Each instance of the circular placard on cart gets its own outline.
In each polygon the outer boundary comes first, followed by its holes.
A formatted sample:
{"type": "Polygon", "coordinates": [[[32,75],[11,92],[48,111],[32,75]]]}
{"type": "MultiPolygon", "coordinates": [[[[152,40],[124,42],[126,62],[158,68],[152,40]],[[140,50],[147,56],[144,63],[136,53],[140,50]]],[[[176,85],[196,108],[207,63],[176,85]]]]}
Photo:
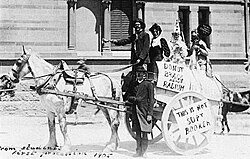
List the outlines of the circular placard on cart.
{"type": "Polygon", "coordinates": [[[204,36],[209,36],[211,34],[212,30],[211,26],[210,26],[206,24],[202,24],[198,26],[197,30],[199,34],[199,35],[204,36]]]}
{"type": "Polygon", "coordinates": [[[197,92],[192,91],[183,92],[179,93],[173,97],[165,108],[162,115],[162,134],[169,148],[170,148],[175,152],[180,154],[189,155],[200,153],[211,141],[211,138],[214,132],[215,122],[213,112],[211,108],[211,102],[206,97],[201,94],[197,92]],[[208,125],[203,125],[205,123],[208,125]],[[202,115],[199,117],[197,116],[202,115]]]}

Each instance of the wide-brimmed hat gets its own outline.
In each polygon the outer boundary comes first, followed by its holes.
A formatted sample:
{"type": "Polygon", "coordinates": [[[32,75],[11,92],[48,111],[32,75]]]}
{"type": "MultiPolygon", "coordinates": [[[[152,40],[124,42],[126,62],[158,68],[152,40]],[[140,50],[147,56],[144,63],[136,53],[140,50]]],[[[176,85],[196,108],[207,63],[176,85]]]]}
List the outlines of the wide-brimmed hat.
{"type": "Polygon", "coordinates": [[[133,27],[135,27],[135,23],[138,22],[141,24],[141,28],[144,29],[146,28],[146,24],[144,23],[142,19],[138,18],[137,19],[133,21],[133,27]]]}
{"type": "Polygon", "coordinates": [[[162,30],[160,26],[156,23],[154,24],[153,24],[149,30],[151,33],[156,29],[157,30],[158,30],[161,35],[162,30]]]}
{"type": "Polygon", "coordinates": [[[82,60],[77,61],[78,64],[85,64],[86,63],[86,59],[84,58],[80,59],[82,60]]]}

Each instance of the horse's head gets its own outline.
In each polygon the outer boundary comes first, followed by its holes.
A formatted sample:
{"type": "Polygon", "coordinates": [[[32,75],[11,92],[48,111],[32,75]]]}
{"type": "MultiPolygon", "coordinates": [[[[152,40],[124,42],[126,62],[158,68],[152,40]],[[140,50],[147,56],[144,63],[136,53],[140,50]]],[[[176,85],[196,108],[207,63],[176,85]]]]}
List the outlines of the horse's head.
{"type": "Polygon", "coordinates": [[[122,91],[123,95],[123,99],[126,100],[129,95],[130,97],[131,93],[133,93],[135,79],[135,75],[131,70],[126,76],[123,74],[122,73],[121,79],[122,91]]]}
{"type": "Polygon", "coordinates": [[[12,68],[11,75],[12,77],[11,78],[14,83],[18,83],[20,78],[24,77],[26,75],[31,72],[30,69],[28,62],[30,55],[26,53],[25,49],[24,48],[23,46],[23,53],[20,58],[19,57],[12,68]]]}
{"type": "Polygon", "coordinates": [[[239,102],[239,104],[242,100],[242,95],[238,92],[232,92],[232,101],[235,102],[239,102]]]}
{"type": "Polygon", "coordinates": [[[24,77],[24,76],[30,72],[30,70],[28,64],[28,60],[30,55],[28,55],[23,46],[23,53],[20,58],[19,57],[13,66],[11,70],[8,74],[2,75],[0,78],[0,89],[2,90],[0,93],[2,95],[4,94],[2,93],[9,94],[10,96],[14,96],[14,92],[15,93],[13,89],[15,87],[14,83],[18,83],[20,78],[24,77]],[[6,90],[8,91],[3,91],[6,90]]]}
{"type": "Polygon", "coordinates": [[[11,79],[9,75],[5,74],[1,76],[0,79],[0,87],[1,93],[0,91],[0,96],[11,95],[9,96],[14,96],[15,93],[13,89],[15,86],[11,79]]]}
{"type": "Polygon", "coordinates": [[[242,97],[242,103],[246,104],[250,104],[250,91],[249,90],[247,91],[240,92],[240,93],[242,97]]]}
{"type": "Polygon", "coordinates": [[[124,72],[121,77],[122,92],[127,92],[127,91],[129,88],[129,86],[133,78],[133,76],[132,72],[130,72],[126,75],[124,75],[124,72]]]}

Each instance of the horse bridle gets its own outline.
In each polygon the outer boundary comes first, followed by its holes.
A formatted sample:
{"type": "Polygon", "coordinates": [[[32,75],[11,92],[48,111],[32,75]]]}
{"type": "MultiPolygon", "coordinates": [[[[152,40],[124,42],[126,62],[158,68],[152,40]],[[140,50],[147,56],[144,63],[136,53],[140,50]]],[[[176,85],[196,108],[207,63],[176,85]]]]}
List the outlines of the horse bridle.
{"type": "Polygon", "coordinates": [[[12,96],[13,96],[15,92],[14,91],[14,87],[15,87],[9,75],[6,74],[6,75],[1,76],[0,79],[3,83],[4,80],[5,84],[2,86],[1,87],[0,98],[8,94],[12,96]]]}
{"type": "MultiPolygon", "coordinates": [[[[17,70],[16,70],[12,68],[13,77],[16,79],[12,80],[15,83],[14,81],[16,81],[17,84],[18,82],[20,77],[19,76],[19,75],[21,71],[27,62],[28,68],[29,70],[32,75],[35,80],[39,78],[46,77],[47,77],[44,82],[38,85],[36,81],[36,84],[35,88],[38,92],[39,90],[39,89],[43,88],[56,73],[52,74],[51,73],[49,74],[44,75],[37,77],[35,75],[30,65],[29,61],[30,55],[25,55],[27,54],[23,55],[22,54],[21,58],[18,59],[16,63],[15,63],[18,68],[17,70]]],[[[58,78],[57,81],[59,80],[58,78]]],[[[60,76],[59,77],[60,79],[60,76]]]]}
{"type": "Polygon", "coordinates": [[[20,77],[19,76],[19,75],[21,71],[27,62],[28,66],[28,68],[32,75],[33,75],[33,73],[30,66],[28,61],[30,57],[30,55],[22,55],[21,58],[17,59],[16,63],[14,64],[19,68],[16,70],[12,68],[12,72],[14,78],[16,78],[11,80],[15,83],[18,83],[20,77]]]}

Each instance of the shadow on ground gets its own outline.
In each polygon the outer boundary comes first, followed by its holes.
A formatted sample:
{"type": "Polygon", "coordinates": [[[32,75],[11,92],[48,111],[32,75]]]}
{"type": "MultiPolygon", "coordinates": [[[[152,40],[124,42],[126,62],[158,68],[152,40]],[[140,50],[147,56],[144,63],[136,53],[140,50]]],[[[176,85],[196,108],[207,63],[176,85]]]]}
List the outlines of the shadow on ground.
{"type": "MultiPolygon", "coordinates": [[[[149,145],[147,152],[151,154],[163,156],[169,156],[167,155],[176,156],[180,156],[180,155],[174,152],[169,148],[168,148],[164,141],[161,142],[152,144],[153,145],[149,145]]],[[[124,142],[120,142],[118,150],[117,149],[114,153],[130,157],[134,155],[135,153],[135,141],[122,141],[124,142]]],[[[87,145],[81,144],[82,145],[78,145],[72,146],[72,151],[80,152],[84,153],[85,152],[96,152],[101,153],[105,146],[106,145],[104,145],[88,144],[87,145]]]]}

